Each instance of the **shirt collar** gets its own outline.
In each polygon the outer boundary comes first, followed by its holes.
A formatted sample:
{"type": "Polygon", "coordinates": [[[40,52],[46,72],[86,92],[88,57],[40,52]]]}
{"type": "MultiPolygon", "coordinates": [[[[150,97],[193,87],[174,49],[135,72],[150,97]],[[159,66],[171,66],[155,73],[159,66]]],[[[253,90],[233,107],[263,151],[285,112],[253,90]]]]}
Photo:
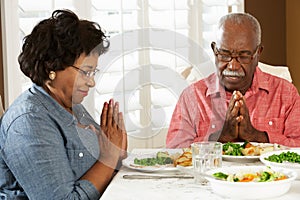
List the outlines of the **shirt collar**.
{"type": "Polygon", "coordinates": [[[220,93],[221,88],[223,90],[225,89],[220,85],[219,80],[217,76],[217,72],[215,72],[206,79],[205,78],[205,83],[207,87],[207,91],[206,96],[210,96],[214,94],[216,95],[216,94],[220,93]]]}
{"type": "Polygon", "coordinates": [[[54,109],[50,112],[57,115],[57,118],[64,121],[68,124],[74,124],[76,120],[76,118],[68,112],[55,100],[40,86],[33,84],[34,85],[30,88],[31,92],[35,93],[37,94],[40,101],[46,108],[49,108],[54,109]]]}
{"type": "Polygon", "coordinates": [[[269,79],[268,76],[267,77],[263,71],[262,73],[262,70],[258,67],[256,67],[256,72],[255,70],[253,81],[250,89],[254,88],[253,89],[254,91],[258,91],[259,89],[266,90],[268,92],[270,89],[270,87],[268,79],[269,79]]]}

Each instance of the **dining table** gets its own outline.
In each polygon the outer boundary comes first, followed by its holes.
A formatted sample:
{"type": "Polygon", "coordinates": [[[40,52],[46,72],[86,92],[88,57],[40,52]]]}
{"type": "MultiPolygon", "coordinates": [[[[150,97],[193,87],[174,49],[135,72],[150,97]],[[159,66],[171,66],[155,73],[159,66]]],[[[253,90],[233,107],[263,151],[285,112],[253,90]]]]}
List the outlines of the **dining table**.
{"type": "MultiPolygon", "coordinates": [[[[146,172],[137,169],[133,169],[125,166],[122,166],[114,177],[101,197],[100,200],[170,200],[218,200],[231,199],[215,194],[212,190],[209,183],[205,185],[203,185],[196,183],[191,175],[181,170],[162,170],[146,172]]],[[[289,191],[281,196],[271,199],[274,200],[293,200],[300,199],[300,180],[296,179],[292,184],[289,191]]],[[[222,166],[260,166],[264,164],[258,159],[244,162],[222,161],[222,166]]],[[[148,154],[160,151],[163,149],[134,149],[131,151],[132,155],[143,154],[148,154]]]]}

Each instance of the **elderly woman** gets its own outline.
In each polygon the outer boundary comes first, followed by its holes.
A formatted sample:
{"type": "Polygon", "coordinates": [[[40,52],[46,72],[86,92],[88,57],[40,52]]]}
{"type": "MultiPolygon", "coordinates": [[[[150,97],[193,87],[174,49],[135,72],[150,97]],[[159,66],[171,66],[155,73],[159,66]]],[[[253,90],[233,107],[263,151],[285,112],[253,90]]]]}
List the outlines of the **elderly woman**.
{"type": "Polygon", "coordinates": [[[80,20],[73,12],[66,10],[55,10],[49,19],[45,19],[35,26],[31,34],[25,37],[21,53],[18,58],[22,72],[32,80],[33,86],[16,99],[1,119],[0,136],[0,199],[99,199],[112,177],[119,161],[126,155],[127,139],[122,115],[119,111],[119,104],[111,99],[104,103],[99,126],[88,113],[81,103],[91,87],[95,86],[94,75],[98,72],[97,65],[98,57],[108,49],[109,43],[98,24],[85,20],[80,20]]]}

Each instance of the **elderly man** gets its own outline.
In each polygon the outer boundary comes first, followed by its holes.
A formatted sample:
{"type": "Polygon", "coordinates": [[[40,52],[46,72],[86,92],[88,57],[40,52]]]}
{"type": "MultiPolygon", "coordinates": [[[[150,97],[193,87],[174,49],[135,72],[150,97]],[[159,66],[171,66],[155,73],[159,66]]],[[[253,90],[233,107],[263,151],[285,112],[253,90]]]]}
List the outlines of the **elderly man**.
{"type": "Polygon", "coordinates": [[[173,114],[167,137],[167,147],[171,148],[188,147],[192,142],[210,140],[224,142],[248,141],[277,143],[289,146],[300,146],[300,98],[297,90],[294,85],[285,80],[263,72],[257,67],[259,59],[263,49],[261,42],[261,30],[259,22],[250,14],[238,13],[226,15],[220,19],[218,28],[217,41],[212,43],[211,46],[215,56],[215,63],[217,71],[206,78],[194,83],[184,90],[179,99],[173,114]]]}

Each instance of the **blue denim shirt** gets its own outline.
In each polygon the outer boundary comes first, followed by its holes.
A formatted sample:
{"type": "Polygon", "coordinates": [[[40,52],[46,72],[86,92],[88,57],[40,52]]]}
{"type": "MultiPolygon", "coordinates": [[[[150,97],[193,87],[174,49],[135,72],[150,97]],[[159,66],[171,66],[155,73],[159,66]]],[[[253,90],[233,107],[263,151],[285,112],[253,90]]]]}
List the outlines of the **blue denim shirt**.
{"type": "Polygon", "coordinates": [[[30,199],[45,200],[49,199],[53,200],[64,199],[100,199],[100,194],[92,184],[86,180],[80,180],[80,178],[96,161],[99,155],[99,149],[97,135],[91,130],[77,127],[78,120],[82,124],[92,124],[99,127],[82,105],[73,106],[74,116],[68,112],[40,87],[33,85],[30,89],[23,93],[10,107],[3,116],[0,123],[0,199],[30,199]]]}

